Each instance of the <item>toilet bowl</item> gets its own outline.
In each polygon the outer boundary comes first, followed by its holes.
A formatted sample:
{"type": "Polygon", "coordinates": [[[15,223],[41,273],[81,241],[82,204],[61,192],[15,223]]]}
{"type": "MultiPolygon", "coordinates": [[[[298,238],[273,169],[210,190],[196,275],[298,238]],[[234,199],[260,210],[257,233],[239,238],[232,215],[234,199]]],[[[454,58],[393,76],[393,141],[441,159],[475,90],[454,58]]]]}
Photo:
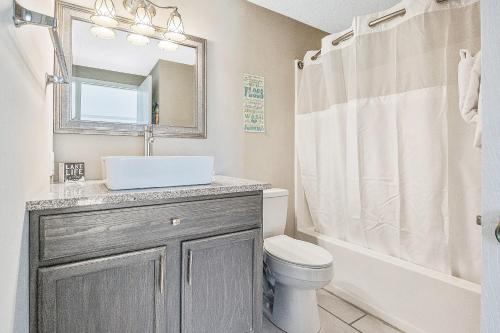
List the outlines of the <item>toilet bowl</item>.
{"type": "Polygon", "coordinates": [[[333,277],[333,259],[330,253],[319,246],[283,235],[286,222],[286,215],[288,191],[279,189],[264,190],[264,219],[263,223],[264,235],[264,315],[276,326],[289,333],[317,333],[320,329],[320,324],[317,306],[316,289],[322,288],[330,282],[333,277]]]}

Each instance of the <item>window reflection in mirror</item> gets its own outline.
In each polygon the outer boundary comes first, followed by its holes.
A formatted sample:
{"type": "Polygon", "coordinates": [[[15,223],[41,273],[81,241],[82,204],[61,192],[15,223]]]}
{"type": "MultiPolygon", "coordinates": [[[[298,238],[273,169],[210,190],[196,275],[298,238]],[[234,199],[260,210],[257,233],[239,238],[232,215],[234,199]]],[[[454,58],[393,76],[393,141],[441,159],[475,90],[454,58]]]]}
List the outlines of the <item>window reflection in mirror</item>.
{"type": "Polygon", "coordinates": [[[127,40],[127,32],[116,30],[116,38],[109,40],[99,39],[90,33],[90,23],[74,19],[72,23],[72,63],[71,116],[72,120],[131,124],[151,124],[185,127],[196,127],[197,108],[196,103],[196,48],[180,45],[176,50],[166,51],[158,47],[159,40],[151,38],[149,44],[142,46],[132,45],[127,40]]]}

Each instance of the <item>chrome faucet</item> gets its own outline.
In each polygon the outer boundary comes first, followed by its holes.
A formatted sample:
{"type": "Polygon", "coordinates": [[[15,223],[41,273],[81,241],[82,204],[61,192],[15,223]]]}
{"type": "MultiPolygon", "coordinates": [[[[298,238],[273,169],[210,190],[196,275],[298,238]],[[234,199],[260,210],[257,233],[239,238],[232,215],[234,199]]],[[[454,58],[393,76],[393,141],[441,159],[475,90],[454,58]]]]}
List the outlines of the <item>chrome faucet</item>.
{"type": "Polygon", "coordinates": [[[144,156],[152,156],[152,146],[155,140],[153,130],[153,125],[146,125],[144,129],[144,156]]]}

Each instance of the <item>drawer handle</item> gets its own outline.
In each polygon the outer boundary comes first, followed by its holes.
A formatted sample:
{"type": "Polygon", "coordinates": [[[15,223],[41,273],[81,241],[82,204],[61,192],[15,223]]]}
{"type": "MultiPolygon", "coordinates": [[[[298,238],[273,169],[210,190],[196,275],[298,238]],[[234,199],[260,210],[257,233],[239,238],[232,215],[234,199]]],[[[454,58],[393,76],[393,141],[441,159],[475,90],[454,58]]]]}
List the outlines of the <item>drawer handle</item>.
{"type": "Polygon", "coordinates": [[[176,226],[181,224],[181,219],[179,218],[173,218],[172,221],[172,225],[175,226],[176,226]]]}

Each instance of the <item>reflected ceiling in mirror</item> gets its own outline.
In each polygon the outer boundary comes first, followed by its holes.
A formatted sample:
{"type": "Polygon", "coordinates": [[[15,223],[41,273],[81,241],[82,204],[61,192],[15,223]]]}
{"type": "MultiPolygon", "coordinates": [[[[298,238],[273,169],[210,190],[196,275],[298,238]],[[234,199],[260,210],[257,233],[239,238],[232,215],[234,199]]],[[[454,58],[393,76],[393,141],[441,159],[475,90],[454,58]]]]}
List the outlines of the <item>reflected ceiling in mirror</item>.
{"type": "Polygon", "coordinates": [[[116,30],[116,37],[108,40],[96,37],[91,33],[90,29],[93,25],[89,23],[78,20],[73,20],[72,37],[72,46],[73,64],[92,67],[144,76],[147,75],[160,59],[177,63],[195,66],[197,60],[195,47],[175,44],[178,49],[171,51],[166,51],[159,48],[157,44],[163,41],[149,37],[150,42],[147,45],[139,46],[134,45],[127,41],[128,32],[116,30]]]}

